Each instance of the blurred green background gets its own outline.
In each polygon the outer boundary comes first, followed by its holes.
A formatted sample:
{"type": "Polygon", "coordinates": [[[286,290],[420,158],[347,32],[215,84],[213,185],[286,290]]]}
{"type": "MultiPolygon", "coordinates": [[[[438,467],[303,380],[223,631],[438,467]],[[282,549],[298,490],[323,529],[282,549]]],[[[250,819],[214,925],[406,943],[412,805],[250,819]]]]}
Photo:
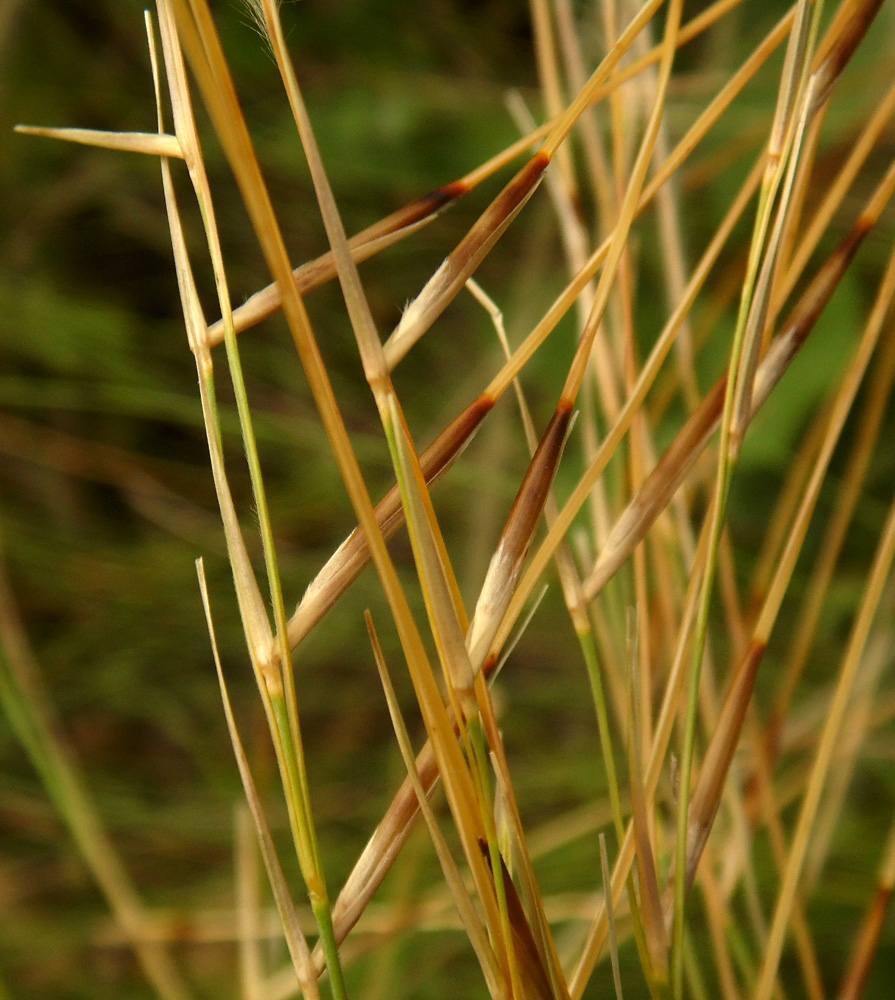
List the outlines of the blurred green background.
{"type": "MultiPolygon", "coordinates": [[[[15,122],[154,131],[154,102],[140,3],[124,0],[3,1],[0,10],[0,517],[6,571],[63,735],[88,775],[90,789],[146,903],[174,928],[175,950],[198,997],[237,996],[233,940],[202,940],[204,918],[233,907],[233,815],[240,788],[224,725],[195,576],[194,559],[205,559],[227,675],[262,787],[277,814],[276,778],[239,626],[208,465],[193,365],[180,314],[157,162],[12,134],[15,122]]],[[[284,9],[292,49],[336,196],[350,233],[477,165],[517,136],[503,97],[514,86],[540,116],[528,5],[510,0],[303,0],[284,9]]],[[[12,730],[0,723],[0,995],[28,998],[150,997],[129,950],[112,942],[107,910],[12,730]]],[[[408,707],[411,697],[375,578],[369,571],[297,654],[299,697],[325,865],[335,895],[402,774],[360,615],[371,606],[408,707]]],[[[289,603],[294,601],[352,524],[350,509],[283,323],[274,319],[241,340],[289,603]]],[[[585,674],[558,593],[550,592],[501,690],[519,797],[532,824],[594,801],[604,785],[585,674]]],[[[733,508],[745,582],[794,443],[830,388],[829,376],[870,296],[893,231],[891,212],[865,248],[779,403],[756,428],[733,508]]],[[[327,246],[303,159],[268,53],[236,2],[214,7],[294,261],[312,258],[327,246]]],[[[890,722],[863,759],[829,880],[811,914],[824,967],[835,983],[872,882],[880,841],[895,800],[890,722]]],[[[436,497],[466,594],[472,601],[526,458],[508,399],[436,497]]],[[[417,440],[426,443],[496,370],[499,350],[486,315],[462,295],[395,376],[417,440]]],[[[565,281],[562,249],[547,197],[540,191],[478,275],[504,310],[512,341],[524,335],[565,281]]],[[[485,990],[460,934],[444,933],[373,953],[351,967],[353,995],[410,997],[483,996],[485,990]]],[[[383,334],[497,190],[499,177],[417,235],[361,268],[376,320],[383,334]]],[[[337,290],[326,287],[307,300],[351,433],[374,494],[390,483],[387,455],[337,290]]],[[[734,168],[697,189],[681,184],[689,252],[699,254],[769,120],[781,60],[775,58],[696,157],[697,164],[743,140],[734,168]]],[[[683,52],[667,119],[674,139],[784,6],[747,2],[747,9],[683,52]]],[[[842,85],[819,163],[832,171],[878,96],[875,82],[891,70],[893,12],[886,8],[842,85]]],[[[206,150],[235,302],[265,284],[265,270],[220,151],[206,128],[206,150]]],[[[841,638],[895,479],[891,448],[877,455],[837,593],[843,609],[823,626],[841,638]]],[[[600,886],[594,836],[546,857],[539,869],[549,892],[585,893],[600,886]]],[[[574,342],[567,322],[524,379],[539,422],[552,410],[574,342]]],[[[423,835],[382,890],[386,901],[424,893],[440,878],[423,835]]],[[[246,526],[255,519],[222,357],[218,363],[230,472],[246,526]]],[[[651,256],[646,222],[639,307],[646,338],[663,322],[660,263],[651,256]]],[[[208,318],[217,318],[198,216],[180,170],[181,198],[208,318]]],[[[849,197],[839,235],[892,157],[892,131],[849,197]]],[[[895,936],[890,930],[868,996],[888,997],[895,936]]],[[[394,548],[410,577],[409,546],[399,537],[394,548]]],[[[706,356],[704,389],[722,360],[706,356]]],[[[272,968],[287,961],[276,942],[268,954],[272,968]]],[[[742,266],[742,239],[723,266],[742,266]]],[[[677,410],[659,434],[669,438],[681,415],[677,410]]],[[[599,52],[600,34],[593,28],[588,51],[599,52]]],[[[610,995],[600,976],[591,995],[610,995]]],[[[596,16],[575,4],[585,24],[596,16]]]]}

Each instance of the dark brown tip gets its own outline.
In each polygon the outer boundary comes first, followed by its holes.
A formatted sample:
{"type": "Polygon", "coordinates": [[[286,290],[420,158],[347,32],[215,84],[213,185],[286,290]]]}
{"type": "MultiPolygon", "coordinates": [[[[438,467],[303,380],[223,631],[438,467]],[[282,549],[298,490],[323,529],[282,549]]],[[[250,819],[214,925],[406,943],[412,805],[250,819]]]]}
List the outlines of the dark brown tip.
{"type": "Polygon", "coordinates": [[[471,186],[463,180],[457,180],[444,185],[418,198],[393,212],[386,217],[363,232],[364,238],[368,240],[390,233],[436,215],[471,190],[471,186]]]}
{"type": "Polygon", "coordinates": [[[455,281],[457,276],[470,274],[480,259],[489,251],[530,196],[551,160],[545,153],[537,152],[506,185],[447,259],[447,277],[455,281]]]}
{"type": "Polygon", "coordinates": [[[425,215],[440,211],[469,192],[472,186],[461,180],[457,180],[444,185],[419,199],[417,203],[426,208],[425,215]]]}
{"type": "MultiPolygon", "coordinates": [[[[572,412],[571,404],[563,398],[558,405],[540,441],[519,489],[502,536],[502,541],[507,542],[514,538],[521,551],[527,550],[558,466],[568,430],[572,412]]],[[[516,546],[511,546],[508,551],[513,551],[516,546]]]]}

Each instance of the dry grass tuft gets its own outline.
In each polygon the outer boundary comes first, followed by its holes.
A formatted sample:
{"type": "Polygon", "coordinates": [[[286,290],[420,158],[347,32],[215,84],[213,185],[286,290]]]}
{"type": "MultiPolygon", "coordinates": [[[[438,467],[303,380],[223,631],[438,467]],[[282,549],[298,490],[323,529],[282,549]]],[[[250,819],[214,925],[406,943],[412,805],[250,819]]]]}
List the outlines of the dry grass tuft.
{"type": "MultiPolygon", "coordinates": [[[[822,878],[869,848],[853,794],[853,775],[890,749],[894,518],[884,439],[895,366],[892,125],[891,10],[869,0],[800,0],[768,28],[766,4],[721,0],[690,19],[682,0],[585,4],[531,0],[530,44],[538,85],[508,100],[523,135],[437,186],[351,235],[343,211],[350,194],[331,165],[332,138],[317,126],[322,84],[293,52],[320,9],[255,0],[249,5],[305,159],[327,249],[295,261],[296,220],[283,208],[238,95],[240,84],[207,0],[161,0],[147,22],[158,126],[154,133],[22,127],[19,131],[158,158],[187,342],[196,362],[201,418],[245,648],[219,638],[226,590],[199,565],[201,595],[229,733],[249,811],[240,810],[226,963],[242,997],[448,996],[471,995],[559,1000],[606,996],[758,998],[791,995],[858,997],[869,985],[895,875],[893,835],[869,851],[883,861],[841,905],[822,878]],[[357,525],[310,573],[284,538],[284,503],[254,358],[265,336],[278,337],[276,365],[300,363],[315,463],[330,475],[324,520],[357,525]],[[305,696],[341,629],[367,701],[390,720],[406,779],[365,767],[365,736],[345,733],[356,707],[332,683],[322,729],[305,696]],[[238,197],[245,211],[243,241],[259,248],[271,282],[237,306],[225,200],[238,197]],[[331,848],[334,808],[348,818],[372,787],[384,802],[351,866],[331,848]],[[320,746],[347,742],[357,764],[327,800],[320,746]],[[415,287],[398,264],[441,239],[448,255],[415,287]],[[380,286],[392,263],[409,301],[400,317],[380,286]],[[247,653],[258,696],[235,682],[247,653]],[[210,148],[220,148],[237,186],[228,188],[210,148]],[[831,939],[854,938],[852,958],[832,952],[831,939]],[[281,923],[265,930],[269,897],[281,923]],[[259,856],[270,892],[258,894],[259,856]],[[358,444],[361,425],[379,462],[358,444]],[[519,415],[501,399],[512,385],[519,415]],[[269,932],[286,951],[260,947],[269,932]]],[[[202,992],[194,963],[135,887],[56,723],[4,574],[0,695],[14,729],[152,988],[171,1000],[202,992]]],[[[300,512],[319,487],[299,471],[287,503],[300,512]]],[[[881,813],[892,810],[895,782],[887,779],[881,813]]]]}

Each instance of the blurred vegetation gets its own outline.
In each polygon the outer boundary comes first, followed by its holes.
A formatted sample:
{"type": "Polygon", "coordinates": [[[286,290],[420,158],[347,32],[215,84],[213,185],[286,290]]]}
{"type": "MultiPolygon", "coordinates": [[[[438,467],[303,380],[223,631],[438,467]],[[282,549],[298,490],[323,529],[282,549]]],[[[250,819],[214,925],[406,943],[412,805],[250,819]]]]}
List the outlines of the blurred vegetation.
{"type": "MultiPolygon", "coordinates": [[[[228,678],[261,780],[277,803],[275,768],[246,660],[213,491],[192,362],[184,336],[158,169],[153,160],[12,135],[15,122],[152,131],[154,106],[141,5],[131,0],[79,0],[39,4],[5,0],[0,6],[0,528],[8,576],[64,737],[89,777],[89,789],[147,904],[177,928],[177,949],[197,996],[236,996],[233,937],[201,941],[203,920],[233,907],[233,809],[242,792],[230,752],[196,581],[194,559],[204,556],[228,678]]],[[[511,86],[541,115],[527,4],[508,0],[305,0],[285,9],[292,49],[338,202],[350,233],[470,169],[517,137],[503,99],[511,86]]],[[[115,941],[106,909],[13,731],[0,725],[0,996],[42,999],[151,996],[128,949],[115,941]]],[[[315,804],[330,887],[339,888],[403,774],[365,637],[361,611],[385,606],[369,570],[297,655],[299,695],[315,804]]],[[[285,327],[276,319],[247,335],[243,353],[271,500],[287,600],[293,602],[354,522],[285,327]]],[[[550,592],[500,690],[520,800],[532,822],[585,806],[604,784],[587,681],[559,593],[550,592]]],[[[745,582],[793,449],[830,390],[827,375],[855,334],[848,317],[865,312],[893,228],[891,211],[862,251],[806,351],[751,433],[733,500],[733,532],[745,582]]],[[[237,3],[218,3],[216,9],[242,100],[295,262],[314,257],[327,246],[307,170],[271,60],[237,3]]],[[[872,735],[836,836],[833,863],[810,913],[823,969],[841,970],[852,927],[871,890],[878,849],[895,802],[892,718],[872,735]]],[[[435,499],[445,526],[461,541],[460,581],[472,598],[527,458],[507,399],[435,499]]],[[[495,367],[499,349],[484,312],[462,295],[395,376],[417,439],[426,442],[482,385],[475,365],[495,367]]],[[[511,338],[527,329],[563,283],[561,247],[546,196],[540,192],[478,274],[504,311],[511,338]]],[[[385,331],[499,188],[499,179],[361,269],[377,323],[385,331]]],[[[388,457],[337,289],[329,286],[307,300],[365,473],[383,491],[390,482],[388,457]]],[[[480,996],[483,989],[462,937],[448,932],[366,958],[352,966],[348,988],[370,997],[389,960],[401,966],[402,997],[480,996]]],[[[692,104],[706,103],[720,69],[734,66],[786,5],[748,3],[715,32],[682,52],[667,119],[673,138],[692,104]]],[[[824,619],[820,640],[841,645],[895,479],[891,448],[876,456],[835,591],[843,610],[824,619]]],[[[819,163],[837,165],[876,96],[867,81],[892,68],[893,12],[888,4],[844,80],[819,163]]],[[[269,280],[223,159],[209,133],[205,148],[236,301],[269,280]]],[[[775,57],[696,156],[693,173],[731,147],[750,163],[772,109],[780,65],[775,57]]],[[[580,893],[600,885],[597,845],[591,836],[548,856],[540,869],[545,892],[580,893]]],[[[688,249],[699,253],[740,178],[736,169],[694,189],[682,178],[688,249]]],[[[574,344],[570,324],[524,377],[539,423],[552,409],[574,344]]],[[[423,830],[382,889],[384,900],[440,878],[423,830]]],[[[665,304],[647,286],[663,273],[645,236],[639,265],[644,336],[661,325],[665,304]]],[[[232,477],[249,525],[251,500],[229,388],[221,378],[232,477]]],[[[888,928],[867,997],[888,997],[895,968],[895,929],[888,928]]],[[[895,152],[891,129],[845,208],[848,220],[895,152]]],[[[710,352],[700,361],[703,390],[724,363],[710,352]]],[[[216,318],[210,270],[199,274],[209,319],[216,318]]],[[[673,406],[657,439],[670,440],[682,416],[673,406]]],[[[400,535],[393,545],[410,572],[409,545],[400,535]]],[[[188,235],[202,260],[199,225],[188,235]]],[[[400,662],[394,641],[383,635],[392,662],[400,662]]],[[[723,267],[742,268],[742,257],[728,254],[723,267]]],[[[183,208],[199,219],[184,187],[183,208]]],[[[278,941],[271,962],[286,959],[278,941]]]]}

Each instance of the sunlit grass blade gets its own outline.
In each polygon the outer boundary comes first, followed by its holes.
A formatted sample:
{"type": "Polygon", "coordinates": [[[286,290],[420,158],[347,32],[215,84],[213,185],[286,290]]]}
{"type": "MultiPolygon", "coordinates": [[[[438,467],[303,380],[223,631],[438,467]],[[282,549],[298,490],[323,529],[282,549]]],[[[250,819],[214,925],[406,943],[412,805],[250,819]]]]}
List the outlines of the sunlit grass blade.
{"type": "MultiPolygon", "coordinates": [[[[227,324],[227,354],[256,505],[278,641],[276,645],[276,659],[271,659],[271,638],[259,648],[258,641],[246,630],[277,755],[297,856],[326,951],[333,992],[337,998],[345,997],[345,988],[332,931],[330,905],[318,847],[310,801],[298,715],[281,584],[266,495],[236,340],[229,318],[231,314],[229,293],[211,197],[192,111],[178,35],[169,5],[159,0],[159,15],[177,134],[184,146],[191,178],[202,213],[222,313],[227,324]]],[[[210,350],[203,336],[190,337],[197,360],[204,353],[205,400],[213,400],[210,350]]],[[[218,451],[219,478],[223,478],[223,461],[215,415],[204,401],[212,455],[218,451]]],[[[250,591],[255,579],[247,559],[232,563],[238,590],[250,591]]],[[[213,31],[209,22],[203,22],[204,42],[215,53],[213,31]]],[[[168,177],[169,200],[173,201],[173,191],[168,177]]],[[[200,311],[197,305],[189,308],[192,315],[200,311]]],[[[270,631],[265,612],[263,627],[270,631]]],[[[195,299],[195,287],[189,287],[195,299]]]]}
{"type": "MultiPolygon", "coordinates": [[[[169,165],[166,160],[162,160],[161,168],[174,260],[187,335],[195,357],[199,381],[200,398],[208,442],[211,466],[241,614],[249,650],[255,664],[264,663],[272,638],[261,595],[256,582],[227,478],[217,409],[212,358],[202,338],[205,323],[189,259],[169,165]]],[[[266,671],[263,686],[278,685],[277,677],[266,671]]],[[[166,27],[165,21],[160,19],[164,40],[166,27]]]]}
{"type": "Polygon", "coordinates": [[[182,159],[184,155],[177,137],[172,135],[164,134],[133,132],[115,132],[76,128],[57,128],[17,125],[15,131],[22,134],[45,137],[118,151],[133,152],[154,156],[172,157],[182,159]]]}
{"type": "MultiPolygon", "coordinates": [[[[158,10],[176,133],[184,152],[192,184],[202,215],[219,303],[226,318],[231,316],[230,297],[215,213],[192,107],[180,45],[168,5],[160,0],[158,10]]],[[[285,617],[276,555],[257,445],[239,356],[232,327],[228,323],[227,356],[240,422],[240,428],[251,477],[261,534],[272,604],[278,632],[285,635],[285,617]]],[[[191,317],[189,334],[191,346],[207,382],[211,373],[210,351],[198,328],[201,311],[191,273],[181,280],[181,291],[189,293],[191,301],[186,308],[191,317]]],[[[279,666],[272,664],[262,667],[269,672],[280,670],[288,700],[294,704],[294,693],[291,689],[291,672],[285,647],[278,650],[281,660],[279,666]]],[[[238,587],[245,589],[255,582],[247,558],[239,557],[233,568],[238,587]]],[[[176,239],[179,271],[189,270],[182,230],[176,239]]],[[[296,743],[296,753],[301,754],[297,718],[290,717],[291,732],[282,734],[283,738],[296,743]]],[[[167,161],[163,161],[167,200],[177,213],[167,161]]],[[[213,447],[223,471],[223,454],[219,441],[213,447]]],[[[254,642],[255,655],[264,656],[268,651],[254,642]]],[[[157,96],[159,123],[161,129],[161,102],[157,96]]],[[[213,398],[213,385],[209,384],[209,396],[213,398]]],[[[269,629],[265,612],[264,625],[269,629]]]]}
{"type": "MultiPolygon", "coordinates": [[[[434,518],[424,505],[424,497],[405,443],[404,429],[393,406],[393,429],[398,432],[392,445],[397,457],[397,470],[419,573],[436,644],[443,664],[456,715],[469,745],[470,767],[475,778],[481,818],[487,838],[478,840],[492,874],[507,956],[507,962],[514,994],[523,988],[522,983],[534,982],[537,993],[545,997],[553,994],[544,990],[545,978],[540,960],[533,949],[527,921],[519,905],[514,908],[515,890],[500,856],[490,788],[489,763],[485,753],[485,732],[500,761],[500,741],[487,688],[480,677],[478,684],[448,589],[448,582],[430,526],[434,518]]],[[[445,782],[453,781],[453,775],[443,774],[445,782]]],[[[508,793],[511,787],[507,778],[503,789],[508,793]]]]}
{"type": "Polygon", "coordinates": [[[457,694],[463,715],[467,722],[476,715],[473,676],[464,642],[466,619],[459,592],[427,491],[425,471],[421,467],[391,383],[374,323],[349,246],[292,63],[288,54],[276,6],[268,0],[259,0],[259,11],[270,40],[308,160],[319,204],[337,268],[339,280],[359,349],[366,376],[374,395],[389,445],[410,527],[410,532],[433,632],[452,695],[457,694]]]}
{"type": "Polygon", "coordinates": [[[467,641],[471,663],[476,670],[484,662],[513,593],[527,554],[551,484],[556,473],[572,414],[571,407],[562,407],[555,413],[542,437],[520,487],[487,572],[470,626],[467,641]]]}
{"type": "MultiPolygon", "coordinates": [[[[456,716],[466,733],[480,819],[473,814],[462,768],[440,769],[457,824],[487,913],[492,887],[481,882],[481,874],[470,852],[478,823],[483,823],[491,852],[497,852],[487,774],[488,766],[483,743],[473,673],[464,639],[466,616],[426,487],[425,478],[393,389],[372,318],[354,263],[293,69],[285,49],[276,9],[264,2],[261,7],[310,166],[314,184],[364,368],[380,414],[401,491],[418,572],[433,634],[456,716]]],[[[509,947],[506,906],[506,887],[495,874],[494,885],[504,940],[509,947]]],[[[515,984],[518,973],[513,949],[508,947],[507,960],[511,979],[515,984]]],[[[488,709],[488,689],[482,684],[477,691],[484,711],[488,709]]],[[[435,732],[435,719],[430,711],[426,716],[431,732],[435,732]]],[[[443,752],[450,745],[441,737],[443,752]]],[[[488,917],[494,934],[493,916],[488,917]]]]}
{"type": "Polygon", "coordinates": [[[464,629],[466,622],[459,619],[449,576],[449,568],[443,560],[433,527],[434,515],[426,505],[422,491],[424,487],[417,479],[403,423],[395,405],[392,400],[390,427],[386,428],[396,460],[396,469],[421,584],[433,633],[451,696],[456,698],[455,711],[463,730],[479,720],[475,689],[475,672],[465,643],[464,629]]]}
{"type": "Polygon", "coordinates": [[[281,920],[287,945],[302,992],[310,1000],[319,1000],[317,977],[307,942],[302,932],[289,889],[282,870],[270,830],[238,730],[220,660],[205,577],[203,562],[198,560],[197,571],[201,595],[230,738],[262,856],[281,920]]]}

